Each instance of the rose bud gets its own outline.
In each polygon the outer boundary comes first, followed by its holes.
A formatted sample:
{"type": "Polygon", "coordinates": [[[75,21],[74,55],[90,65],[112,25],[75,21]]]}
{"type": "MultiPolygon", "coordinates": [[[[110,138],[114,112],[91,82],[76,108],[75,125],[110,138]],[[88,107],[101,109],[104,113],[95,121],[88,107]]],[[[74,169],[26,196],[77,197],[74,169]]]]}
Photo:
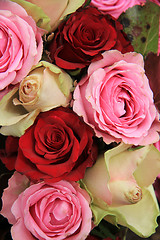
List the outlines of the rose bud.
{"type": "Polygon", "coordinates": [[[139,148],[134,148],[130,145],[126,145],[122,143],[120,145],[105,152],[104,156],[100,155],[95,164],[90,168],[86,170],[85,175],[82,181],[86,190],[89,192],[93,201],[91,206],[95,220],[94,224],[97,225],[103,218],[108,221],[116,225],[119,224],[129,228],[141,237],[147,237],[154,233],[155,229],[157,226],[156,219],[159,214],[159,209],[152,185],[160,171],[160,153],[153,145],[149,145],[139,148]]]}
{"type": "Polygon", "coordinates": [[[121,180],[119,181],[115,180],[117,181],[113,181],[109,184],[109,188],[112,194],[112,205],[133,204],[136,203],[142,199],[142,189],[133,181],[127,181],[121,180]]]}

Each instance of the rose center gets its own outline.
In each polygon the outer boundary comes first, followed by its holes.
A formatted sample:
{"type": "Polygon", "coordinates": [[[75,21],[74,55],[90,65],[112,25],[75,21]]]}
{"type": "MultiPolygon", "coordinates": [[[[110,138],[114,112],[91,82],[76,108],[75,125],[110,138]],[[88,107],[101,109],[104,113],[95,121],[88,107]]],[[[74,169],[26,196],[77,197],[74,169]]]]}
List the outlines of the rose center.
{"type": "Polygon", "coordinates": [[[128,110],[128,101],[129,103],[131,98],[129,92],[125,89],[121,88],[117,88],[119,89],[119,93],[117,94],[117,98],[115,98],[113,106],[114,112],[115,113],[117,117],[124,117],[128,110]]]}
{"type": "Polygon", "coordinates": [[[52,128],[54,129],[50,129],[53,131],[48,131],[45,138],[46,139],[46,143],[49,148],[51,148],[51,152],[54,149],[59,150],[57,149],[61,149],[63,145],[65,140],[64,138],[64,134],[60,131],[58,129],[52,128]]]}
{"type": "Polygon", "coordinates": [[[26,82],[23,87],[23,92],[26,94],[35,94],[36,91],[37,93],[37,84],[33,82],[32,83],[30,82],[26,82]]]}
{"type": "Polygon", "coordinates": [[[21,102],[26,103],[31,101],[34,100],[37,95],[38,92],[41,86],[40,86],[41,84],[39,80],[36,76],[34,76],[32,75],[27,77],[21,82],[19,91],[20,99],[21,102]]]}
{"type": "Polygon", "coordinates": [[[58,198],[55,202],[55,206],[52,212],[53,213],[50,213],[51,220],[51,224],[60,224],[64,223],[68,220],[69,220],[72,213],[72,209],[71,204],[65,201],[63,201],[59,199],[58,198]]]}

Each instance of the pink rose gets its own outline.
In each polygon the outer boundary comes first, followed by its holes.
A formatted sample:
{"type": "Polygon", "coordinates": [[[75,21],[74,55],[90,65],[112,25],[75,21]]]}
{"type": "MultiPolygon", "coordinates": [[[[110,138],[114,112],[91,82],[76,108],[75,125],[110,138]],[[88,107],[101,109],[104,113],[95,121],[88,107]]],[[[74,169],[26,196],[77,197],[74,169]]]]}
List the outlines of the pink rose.
{"type": "Polygon", "coordinates": [[[140,5],[145,3],[147,1],[145,0],[92,0],[90,4],[96,7],[102,12],[105,14],[109,14],[116,18],[117,18],[124,12],[129,8],[132,7],[136,5],[140,5]]]}
{"type": "Polygon", "coordinates": [[[9,85],[14,85],[20,82],[28,73],[33,65],[37,64],[41,57],[42,51],[42,47],[43,45],[41,35],[43,30],[38,29],[34,21],[19,4],[6,0],[1,0],[0,7],[0,84],[1,98],[3,95],[3,89],[6,93],[6,89],[11,86],[9,85]]]}
{"type": "Polygon", "coordinates": [[[142,55],[134,52],[123,54],[116,50],[105,51],[103,55],[103,59],[93,63],[89,66],[88,73],[78,84],[74,92],[74,98],[73,109],[78,115],[83,116],[84,120],[93,127],[98,137],[103,137],[104,142],[109,143],[114,141],[118,142],[122,141],[129,144],[140,145],[146,145],[158,141],[159,137],[158,131],[160,130],[160,123],[158,120],[158,114],[153,101],[153,94],[149,86],[148,80],[144,72],[143,59],[142,55]]]}
{"type": "MultiPolygon", "coordinates": [[[[10,205],[11,213],[15,216],[15,221],[12,220],[13,227],[11,229],[12,238],[17,240],[21,240],[23,235],[23,239],[28,240],[50,240],[48,239],[60,240],[65,239],[69,240],[73,240],[85,239],[91,230],[91,225],[92,213],[89,204],[90,200],[89,196],[85,190],[81,189],[77,183],[73,182],[68,182],[63,180],[52,184],[47,184],[43,182],[36,184],[34,184],[27,188],[24,192],[20,193],[19,197],[15,201],[11,207],[10,205]]],[[[6,201],[2,203],[5,205],[9,199],[8,190],[6,188],[5,194],[5,198],[2,199],[6,201]]],[[[14,176],[10,182],[10,191],[12,183],[14,184],[14,176]]],[[[7,214],[7,219],[10,216],[7,214]]]]}

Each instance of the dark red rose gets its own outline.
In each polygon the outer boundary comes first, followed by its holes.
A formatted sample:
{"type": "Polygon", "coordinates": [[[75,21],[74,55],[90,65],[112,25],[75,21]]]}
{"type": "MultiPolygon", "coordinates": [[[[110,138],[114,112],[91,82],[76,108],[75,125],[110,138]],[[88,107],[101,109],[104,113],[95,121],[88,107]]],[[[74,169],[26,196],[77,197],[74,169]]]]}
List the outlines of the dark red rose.
{"type": "Polygon", "coordinates": [[[19,138],[17,137],[8,136],[5,143],[5,149],[1,149],[0,152],[0,158],[1,160],[9,170],[14,170],[15,168],[15,164],[17,156],[18,150],[18,146],[19,138]]]}
{"type": "Polygon", "coordinates": [[[49,182],[55,182],[63,179],[67,180],[76,181],[83,178],[86,168],[92,166],[95,161],[97,157],[97,146],[94,144],[93,139],[94,133],[91,127],[84,123],[82,119],[76,114],[71,110],[67,108],[60,107],[44,113],[40,113],[35,122],[30,128],[26,130],[25,134],[20,137],[19,141],[19,145],[18,154],[15,165],[15,169],[20,172],[26,175],[30,179],[34,181],[45,180],[49,182]]]}
{"type": "Polygon", "coordinates": [[[98,11],[98,9],[91,7],[87,7],[85,8],[81,8],[71,15],[67,21],[60,24],[52,42],[51,42],[49,47],[50,55],[51,59],[61,68],[73,70],[79,68],[83,68],[87,66],[92,62],[98,60],[102,58],[102,53],[107,50],[116,49],[123,53],[134,50],[130,43],[126,38],[126,34],[124,34],[122,30],[123,28],[121,24],[115,19],[109,15],[104,15],[98,11]]]}

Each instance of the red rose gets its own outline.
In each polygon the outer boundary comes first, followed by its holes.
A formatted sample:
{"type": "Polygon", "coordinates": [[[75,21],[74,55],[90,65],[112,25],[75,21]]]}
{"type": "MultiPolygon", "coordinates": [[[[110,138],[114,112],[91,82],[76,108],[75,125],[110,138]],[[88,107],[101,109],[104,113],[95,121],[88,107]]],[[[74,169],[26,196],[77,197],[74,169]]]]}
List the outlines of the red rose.
{"type": "Polygon", "coordinates": [[[87,66],[92,62],[98,60],[102,58],[102,52],[112,49],[116,49],[124,53],[129,51],[133,51],[133,48],[128,40],[126,40],[126,35],[122,31],[123,27],[118,21],[109,15],[104,15],[97,10],[96,8],[92,7],[88,7],[86,8],[81,8],[71,15],[67,21],[60,24],[54,38],[49,47],[50,55],[51,59],[60,67],[66,69],[72,69],[83,68],[87,66]]]}
{"type": "Polygon", "coordinates": [[[76,114],[71,110],[67,108],[60,107],[47,112],[41,113],[37,118],[34,124],[30,128],[26,130],[25,134],[20,137],[19,141],[19,145],[18,154],[15,165],[15,169],[20,172],[24,174],[29,178],[34,181],[43,180],[50,182],[55,182],[63,179],[67,180],[76,181],[83,178],[86,168],[91,166],[95,161],[97,157],[97,146],[94,144],[93,139],[94,133],[91,127],[84,123],[82,119],[76,114]]]}

